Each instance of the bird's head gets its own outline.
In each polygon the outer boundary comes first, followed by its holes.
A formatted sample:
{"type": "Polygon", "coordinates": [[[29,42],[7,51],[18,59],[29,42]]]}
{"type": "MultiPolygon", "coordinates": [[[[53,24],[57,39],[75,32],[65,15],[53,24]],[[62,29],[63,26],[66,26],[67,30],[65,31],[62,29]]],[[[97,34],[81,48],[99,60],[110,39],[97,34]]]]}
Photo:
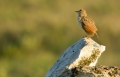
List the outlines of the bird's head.
{"type": "Polygon", "coordinates": [[[87,16],[87,13],[86,12],[83,8],[77,11],[74,12],[77,12],[79,16],[87,16]]]}

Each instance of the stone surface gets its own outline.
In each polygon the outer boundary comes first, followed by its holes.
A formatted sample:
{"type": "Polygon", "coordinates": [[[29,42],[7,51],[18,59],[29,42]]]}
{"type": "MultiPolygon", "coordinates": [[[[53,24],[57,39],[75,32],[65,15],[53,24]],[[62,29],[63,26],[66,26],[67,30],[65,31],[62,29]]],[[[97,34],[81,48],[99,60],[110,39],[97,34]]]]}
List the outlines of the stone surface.
{"type": "Polygon", "coordinates": [[[78,68],[74,68],[73,70],[75,71],[72,71],[73,75],[72,73],[72,77],[120,77],[120,66],[107,66],[99,65],[97,66],[90,66],[92,67],[88,66],[82,67],[82,66],[78,68]]]}
{"type": "Polygon", "coordinates": [[[103,51],[105,51],[105,46],[97,44],[97,43],[90,38],[83,38],[81,39],[77,42],[68,48],[66,50],[56,62],[53,66],[48,72],[46,75],[46,77],[71,77],[72,75],[72,70],[75,68],[82,66],[95,66],[97,62],[98,58],[99,58],[103,51]]]}

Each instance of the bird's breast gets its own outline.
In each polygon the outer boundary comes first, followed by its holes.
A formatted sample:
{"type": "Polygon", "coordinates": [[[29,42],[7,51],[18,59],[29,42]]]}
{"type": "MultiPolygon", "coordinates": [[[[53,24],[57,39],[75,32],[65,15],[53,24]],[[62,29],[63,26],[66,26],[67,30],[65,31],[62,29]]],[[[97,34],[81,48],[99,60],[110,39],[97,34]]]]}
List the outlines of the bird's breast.
{"type": "Polygon", "coordinates": [[[77,19],[78,23],[78,27],[79,25],[82,29],[82,25],[79,17],[77,19]]]}

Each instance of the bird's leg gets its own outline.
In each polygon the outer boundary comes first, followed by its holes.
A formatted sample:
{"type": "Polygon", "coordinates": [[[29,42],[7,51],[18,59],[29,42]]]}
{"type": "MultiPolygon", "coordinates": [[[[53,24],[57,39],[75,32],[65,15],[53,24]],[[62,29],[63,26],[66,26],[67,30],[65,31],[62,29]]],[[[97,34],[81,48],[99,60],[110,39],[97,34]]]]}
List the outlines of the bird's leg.
{"type": "Polygon", "coordinates": [[[90,33],[92,34],[89,34],[83,37],[89,39],[90,37],[94,36],[94,33],[90,33]]]}
{"type": "Polygon", "coordinates": [[[87,38],[87,39],[91,37],[88,35],[84,36],[83,37],[83,38],[87,38]]]}

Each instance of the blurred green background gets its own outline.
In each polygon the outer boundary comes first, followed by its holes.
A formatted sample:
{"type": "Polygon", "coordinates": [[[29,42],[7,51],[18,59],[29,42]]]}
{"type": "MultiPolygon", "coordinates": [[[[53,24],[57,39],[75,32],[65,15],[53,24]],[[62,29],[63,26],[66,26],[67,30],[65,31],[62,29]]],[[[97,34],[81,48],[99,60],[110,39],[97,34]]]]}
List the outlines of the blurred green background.
{"type": "Polygon", "coordinates": [[[83,30],[79,27],[76,19],[77,15],[75,11],[81,9],[79,8],[83,8],[87,10],[88,16],[94,20],[98,29],[99,29],[98,34],[100,38],[100,40],[98,40],[94,35],[93,39],[98,42],[98,43],[106,46],[106,50],[102,55],[99,60],[98,65],[110,65],[108,66],[116,65],[120,65],[120,33],[120,0],[89,0],[36,0],[0,0],[0,77],[44,77],[45,75],[64,51],[65,50],[70,46],[76,42],[86,34],[83,30]]]}

